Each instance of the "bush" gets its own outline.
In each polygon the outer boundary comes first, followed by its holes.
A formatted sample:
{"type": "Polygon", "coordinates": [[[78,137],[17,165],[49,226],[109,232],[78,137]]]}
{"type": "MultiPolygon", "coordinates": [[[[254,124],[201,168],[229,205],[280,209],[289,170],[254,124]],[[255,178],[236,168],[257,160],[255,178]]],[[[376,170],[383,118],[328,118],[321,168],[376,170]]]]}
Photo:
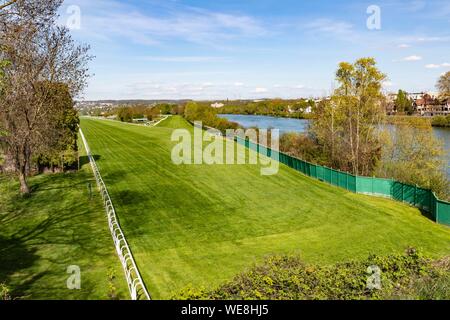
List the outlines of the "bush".
{"type": "Polygon", "coordinates": [[[437,116],[432,119],[432,126],[441,127],[450,127],[450,115],[446,115],[448,116],[437,116]]]}
{"type": "Polygon", "coordinates": [[[313,163],[323,165],[328,165],[329,161],[323,151],[322,147],[318,145],[317,141],[316,141],[308,135],[304,134],[292,133],[284,133],[280,138],[280,151],[294,157],[313,163]]]}
{"type": "Polygon", "coordinates": [[[328,266],[313,265],[304,263],[298,256],[274,256],[267,258],[263,264],[256,266],[216,289],[208,292],[203,289],[197,290],[190,287],[174,295],[173,299],[182,299],[259,300],[346,300],[387,299],[397,297],[413,299],[450,299],[449,290],[450,280],[448,274],[450,270],[449,265],[444,266],[437,264],[422,256],[415,249],[409,249],[405,255],[394,255],[383,257],[373,255],[364,261],[354,261],[328,266]],[[370,289],[368,285],[371,275],[367,269],[372,266],[377,266],[381,271],[381,289],[370,289]]]}
{"type": "Polygon", "coordinates": [[[0,300],[11,300],[10,291],[8,287],[5,284],[1,283],[0,284],[0,300]]]}
{"type": "Polygon", "coordinates": [[[111,300],[120,300],[120,299],[119,293],[118,295],[115,281],[116,283],[116,272],[114,268],[110,267],[108,270],[107,276],[108,280],[108,298],[111,300]]]}
{"type": "Polygon", "coordinates": [[[185,118],[191,122],[202,121],[203,125],[217,129],[223,133],[225,133],[227,129],[236,129],[240,127],[236,122],[231,122],[226,119],[221,118],[217,116],[217,111],[213,108],[209,106],[203,104],[199,104],[194,102],[189,102],[185,107],[185,118]]]}

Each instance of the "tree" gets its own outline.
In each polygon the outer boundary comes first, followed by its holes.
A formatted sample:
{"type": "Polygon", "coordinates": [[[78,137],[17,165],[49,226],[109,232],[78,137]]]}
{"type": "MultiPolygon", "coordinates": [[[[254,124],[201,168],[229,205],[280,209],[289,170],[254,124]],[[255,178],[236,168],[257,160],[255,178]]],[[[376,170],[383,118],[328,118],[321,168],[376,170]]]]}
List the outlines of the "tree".
{"type": "Polygon", "coordinates": [[[87,64],[92,57],[88,55],[89,47],[76,45],[70,35],[68,29],[57,25],[57,11],[63,0],[19,0],[8,7],[9,14],[0,14],[0,60],[10,61],[8,65],[4,68],[3,93],[0,97],[0,130],[7,132],[4,138],[7,154],[12,160],[20,182],[20,189],[22,193],[30,193],[27,178],[30,171],[33,156],[41,150],[54,144],[52,137],[57,137],[52,130],[57,130],[53,122],[54,106],[51,97],[54,87],[42,83],[57,83],[66,85],[71,97],[77,96],[86,85],[88,74],[87,64]]]}
{"type": "Polygon", "coordinates": [[[118,109],[117,114],[117,118],[122,122],[132,122],[133,118],[133,113],[130,107],[122,107],[118,109]]]}
{"type": "Polygon", "coordinates": [[[330,100],[324,101],[314,108],[315,118],[311,128],[311,133],[322,147],[328,159],[329,165],[338,169],[361,175],[371,175],[381,153],[382,137],[379,128],[385,114],[382,105],[383,96],[381,92],[382,84],[387,77],[377,69],[375,60],[371,58],[362,58],[352,64],[345,62],[341,63],[336,73],[336,79],[339,85],[330,100]]]}
{"type": "Polygon", "coordinates": [[[405,112],[409,114],[412,114],[413,106],[413,102],[408,97],[406,92],[402,90],[399,90],[398,93],[397,97],[395,101],[395,104],[397,111],[402,113],[405,112]]]}
{"type": "Polygon", "coordinates": [[[440,96],[443,99],[450,99],[450,71],[448,71],[440,77],[437,83],[436,88],[439,90],[440,96]]]}
{"type": "Polygon", "coordinates": [[[391,134],[392,138],[384,145],[382,158],[376,169],[376,175],[381,177],[392,178],[405,183],[419,186],[426,189],[432,189],[441,199],[449,199],[449,182],[447,178],[445,169],[446,163],[444,156],[446,152],[443,146],[443,143],[434,137],[431,126],[427,128],[416,128],[412,126],[402,125],[396,127],[391,134]]]}
{"type": "Polygon", "coordinates": [[[49,120],[52,126],[52,130],[49,130],[47,136],[49,143],[41,145],[36,151],[37,164],[41,167],[49,167],[60,166],[62,170],[66,164],[71,165],[76,161],[76,154],[78,149],[77,144],[77,139],[79,120],[78,113],[75,109],[73,100],[71,96],[67,85],[60,83],[43,82],[37,85],[37,94],[39,99],[47,99],[47,105],[52,106],[52,111],[49,115],[49,120]],[[47,98],[41,97],[40,94],[48,96],[47,98]]]}

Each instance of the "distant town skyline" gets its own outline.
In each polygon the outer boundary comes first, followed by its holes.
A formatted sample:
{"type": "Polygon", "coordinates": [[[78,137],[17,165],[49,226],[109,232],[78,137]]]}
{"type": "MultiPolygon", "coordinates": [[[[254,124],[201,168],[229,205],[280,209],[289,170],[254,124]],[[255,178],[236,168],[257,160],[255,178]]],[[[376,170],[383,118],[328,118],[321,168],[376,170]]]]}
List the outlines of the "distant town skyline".
{"type": "Polygon", "coordinates": [[[390,77],[385,83],[385,91],[392,92],[403,89],[409,92],[436,91],[434,86],[439,76],[450,69],[450,2],[441,0],[419,1],[340,1],[252,0],[244,1],[168,0],[126,1],[104,0],[68,0],[61,11],[60,23],[71,27],[73,35],[78,41],[90,44],[96,58],[91,64],[92,77],[83,98],[87,100],[120,99],[187,99],[206,100],[314,97],[329,95],[334,85],[334,73],[340,61],[352,62],[360,57],[371,56],[377,60],[379,68],[390,77]],[[380,25],[369,26],[374,21],[380,25]]]}

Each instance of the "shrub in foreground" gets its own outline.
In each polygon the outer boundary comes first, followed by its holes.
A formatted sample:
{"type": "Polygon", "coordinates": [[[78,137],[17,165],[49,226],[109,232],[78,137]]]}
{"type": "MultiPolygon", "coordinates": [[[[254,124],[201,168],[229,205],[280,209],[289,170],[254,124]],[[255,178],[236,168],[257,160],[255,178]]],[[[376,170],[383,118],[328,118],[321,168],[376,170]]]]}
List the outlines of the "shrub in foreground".
{"type": "Polygon", "coordinates": [[[447,263],[435,262],[420,255],[416,250],[410,249],[406,254],[383,257],[373,255],[363,261],[354,261],[328,266],[313,265],[304,263],[298,256],[274,256],[267,258],[265,262],[237,276],[231,281],[222,285],[215,290],[207,291],[203,288],[197,289],[190,287],[183,290],[174,295],[174,299],[200,300],[202,299],[247,300],[349,300],[374,299],[450,299],[450,279],[449,275],[450,267],[447,258],[447,263]],[[376,285],[377,270],[380,270],[380,289],[370,288],[370,284],[376,285]]]}

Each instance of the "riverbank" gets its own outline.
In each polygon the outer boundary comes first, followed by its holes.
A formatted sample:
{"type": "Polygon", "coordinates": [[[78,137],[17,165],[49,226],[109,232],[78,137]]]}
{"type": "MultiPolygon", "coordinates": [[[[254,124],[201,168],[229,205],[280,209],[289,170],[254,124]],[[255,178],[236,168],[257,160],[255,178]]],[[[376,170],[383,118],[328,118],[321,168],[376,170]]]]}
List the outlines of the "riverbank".
{"type": "Polygon", "coordinates": [[[429,126],[435,127],[450,128],[450,116],[439,116],[431,117],[409,116],[387,116],[386,119],[386,124],[399,125],[411,125],[415,127],[431,127],[429,126]]]}

